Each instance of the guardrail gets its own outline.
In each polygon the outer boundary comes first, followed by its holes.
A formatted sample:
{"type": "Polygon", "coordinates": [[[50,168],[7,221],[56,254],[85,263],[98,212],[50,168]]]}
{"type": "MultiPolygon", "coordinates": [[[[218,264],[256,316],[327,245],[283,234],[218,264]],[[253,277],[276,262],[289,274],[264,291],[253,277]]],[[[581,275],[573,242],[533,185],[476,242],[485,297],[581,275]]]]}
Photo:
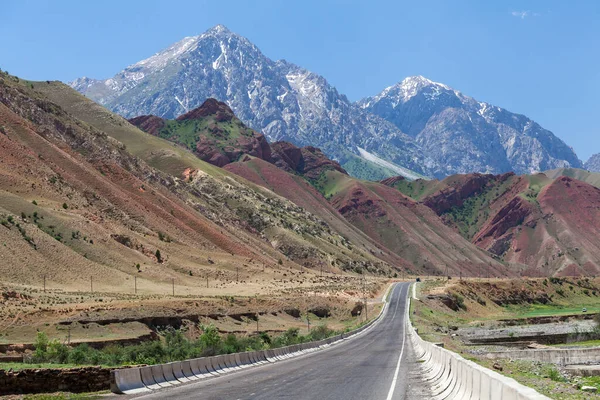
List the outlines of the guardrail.
{"type": "Polygon", "coordinates": [[[316,351],[322,350],[359,335],[370,329],[379,321],[389,305],[386,298],[393,285],[392,283],[388,288],[383,298],[385,303],[377,317],[358,329],[322,340],[284,347],[260,351],[237,353],[192,359],[178,362],[141,367],[136,367],[111,371],[111,392],[118,394],[137,394],[172,386],[235,372],[247,368],[281,361],[316,351]]]}
{"type": "Polygon", "coordinates": [[[455,353],[422,339],[413,326],[408,315],[410,307],[407,307],[407,332],[417,354],[417,359],[425,360],[422,365],[423,371],[423,377],[432,389],[433,395],[432,399],[439,400],[444,399],[465,400],[549,400],[549,398],[528,387],[524,386],[513,379],[500,374],[466,359],[455,353]]]}

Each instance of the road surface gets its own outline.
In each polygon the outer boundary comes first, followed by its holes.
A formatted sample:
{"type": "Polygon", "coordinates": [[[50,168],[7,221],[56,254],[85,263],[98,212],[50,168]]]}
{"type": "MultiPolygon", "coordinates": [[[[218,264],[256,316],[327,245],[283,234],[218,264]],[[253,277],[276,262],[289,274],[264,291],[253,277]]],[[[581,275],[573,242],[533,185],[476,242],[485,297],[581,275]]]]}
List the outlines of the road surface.
{"type": "Polygon", "coordinates": [[[406,283],[398,283],[391,289],[390,304],[382,318],[374,327],[363,334],[327,349],[271,364],[250,368],[237,372],[158,391],[151,394],[135,397],[139,399],[155,400],[176,399],[241,399],[287,399],[352,400],[379,399],[383,400],[410,399],[429,399],[427,390],[418,378],[419,372],[409,339],[405,335],[407,296],[410,284],[406,283]]]}

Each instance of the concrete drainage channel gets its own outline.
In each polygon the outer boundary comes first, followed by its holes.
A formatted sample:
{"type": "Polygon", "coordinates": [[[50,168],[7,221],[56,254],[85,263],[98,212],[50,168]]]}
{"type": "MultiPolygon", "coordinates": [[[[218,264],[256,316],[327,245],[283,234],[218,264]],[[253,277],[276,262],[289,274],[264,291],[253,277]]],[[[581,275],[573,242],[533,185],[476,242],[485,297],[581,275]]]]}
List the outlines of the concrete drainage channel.
{"type": "Polygon", "coordinates": [[[432,399],[439,400],[445,399],[462,400],[545,400],[549,398],[528,387],[524,386],[513,379],[486,368],[466,359],[455,353],[424,340],[420,337],[407,316],[408,335],[413,344],[418,359],[423,360],[423,378],[431,388],[433,393],[432,399]]]}
{"type": "MultiPolygon", "coordinates": [[[[324,340],[306,343],[268,350],[238,353],[193,359],[184,361],[150,366],[122,369],[111,371],[111,392],[118,394],[137,394],[174,386],[184,383],[222,375],[248,368],[281,361],[327,348],[364,333],[373,327],[379,321],[389,304],[386,300],[384,307],[376,318],[360,328],[350,332],[334,336],[324,340]]],[[[387,299],[388,294],[393,285],[390,285],[383,298],[387,299]]]]}

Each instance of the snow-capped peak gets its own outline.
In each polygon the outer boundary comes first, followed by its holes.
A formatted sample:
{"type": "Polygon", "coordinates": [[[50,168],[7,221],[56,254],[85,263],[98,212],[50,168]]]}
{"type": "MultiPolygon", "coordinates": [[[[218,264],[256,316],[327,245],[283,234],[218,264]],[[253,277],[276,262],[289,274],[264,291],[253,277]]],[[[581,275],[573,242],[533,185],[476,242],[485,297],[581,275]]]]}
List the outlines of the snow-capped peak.
{"type": "Polygon", "coordinates": [[[197,36],[193,36],[191,37],[187,37],[176,43],[164,50],[150,57],[135,64],[127,69],[132,69],[138,67],[151,70],[158,70],[163,68],[172,60],[177,58],[184,53],[190,50],[196,44],[199,37],[197,36]]]}
{"type": "Polygon", "coordinates": [[[228,28],[221,24],[218,24],[213,27],[209,29],[204,33],[209,34],[211,34],[230,33],[228,34],[232,33],[228,28]]]}
{"type": "Polygon", "coordinates": [[[461,93],[444,84],[433,81],[420,75],[407,77],[400,82],[388,87],[374,97],[366,99],[361,102],[361,106],[366,109],[373,104],[378,102],[383,99],[388,99],[394,108],[401,104],[405,103],[418,94],[426,90],[424,96],[430,100],[434,100],[440,96],[443,92],[452,92],[462,100],[467,99],[461,93]]]}

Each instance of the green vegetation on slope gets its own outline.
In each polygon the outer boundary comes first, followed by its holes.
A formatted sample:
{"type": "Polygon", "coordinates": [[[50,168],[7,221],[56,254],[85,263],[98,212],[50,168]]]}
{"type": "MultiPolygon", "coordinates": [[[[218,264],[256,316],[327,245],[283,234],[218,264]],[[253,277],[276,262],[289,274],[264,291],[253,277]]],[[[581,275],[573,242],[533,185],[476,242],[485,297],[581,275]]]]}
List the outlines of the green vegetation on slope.
{"type": "Polygon", "coordinates": [[[414,181],[404,180],[399,180],[391,186],[406,196],[418,201],[440,189],[443,184],[437,180],[432,180],[418,179],[414,181]]]}
{"type": "Polygon", "coordinates": [[[339,172],[330,170],[325,172],[321,174],[318,180],[309,180],[309,183],[314,187],[327,199],[329,199],[336,194],[344,189],[347,185],[352,184],[353,178],[339,172]]]}
{"type": "Polygon", "coordinates": [[[196,145],[199,141],[200,137],[204,137],[211,142],[214,147],[222,151],[228,146],[236,145],[236,141],[240,136],[253,137],[254,133],[252,129],[245,127],[238,119],[226,121],[217,122],[215,116],[208,116],[200,119],[180,120],[166,120],[164,127],[160,129],[158,136],[163,138],[180,144],[192,151],[196,149],[196,145]]]}
{"type": "Polygon", "coordinates": [[[512,184],[515,177],[512,177],[500,183],[499,185],[486,187],[482,192],[465,200],[461,206],[452,208],[442,215],[448,223],[457,227],[460,234],[467,239],[470,240],[475,236],[485,222],[490,217],[489,212],[489,205],[507,192],[512,184]]]}

